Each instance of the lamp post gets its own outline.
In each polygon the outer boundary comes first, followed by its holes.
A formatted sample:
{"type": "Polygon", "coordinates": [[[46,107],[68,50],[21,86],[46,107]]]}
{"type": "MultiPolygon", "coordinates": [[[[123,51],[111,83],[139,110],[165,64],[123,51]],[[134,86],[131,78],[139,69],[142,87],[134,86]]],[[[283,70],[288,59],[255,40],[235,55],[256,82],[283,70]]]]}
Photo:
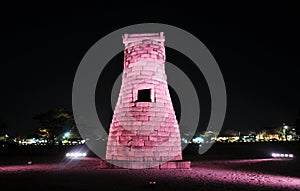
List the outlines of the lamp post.
{"type": "Polygon", "coordinates": [[[283,124],[283,133],[285,137],[286,142],[287,140],[287,131],[289,127],[287,125],[286,126],[284,122],[283,124]]]}

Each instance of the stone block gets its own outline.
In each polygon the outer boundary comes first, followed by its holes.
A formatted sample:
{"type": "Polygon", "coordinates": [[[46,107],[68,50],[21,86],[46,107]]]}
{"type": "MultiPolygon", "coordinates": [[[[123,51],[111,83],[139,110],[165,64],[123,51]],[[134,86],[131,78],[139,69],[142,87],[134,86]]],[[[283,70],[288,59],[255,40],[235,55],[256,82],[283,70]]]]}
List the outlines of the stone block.
{"type": "Polygon", "coordinates": [[[155,73],[154,71],[147,71],[149,70],[146,71],[142,70],[140,74],[143,75],[153,76],[155,73]]]}
{"type": "Polygon", "coordinates": [[[132,162],[131,165],[132,168],[139,169],[143,169],[147,168],[144,162],[132,162]]]}
{"type": "MultiPolygon", "coordinates": [[[[143,70],[149,71],[153,71],[156,72],[157,68],[157,66],[151,65],[145,65],[147,66],[143,66],[143,70]]],[[[152,79],[152,78],[151,77],[151,79],[152,79]]]]}
{"type": "Polygon", "coordinates": [[[132,144],[130,145],[135,146],[145,146],[145,141],[143,140],[139,140],[141,139],[133,141],[132,140],[132,144]]]}
{"type": "Polygon", "coordinates": [[[161,145],[159,142],[155,141],[146,141],[145,139],[145,146],[154,147],[156,147],[161,145]]]}

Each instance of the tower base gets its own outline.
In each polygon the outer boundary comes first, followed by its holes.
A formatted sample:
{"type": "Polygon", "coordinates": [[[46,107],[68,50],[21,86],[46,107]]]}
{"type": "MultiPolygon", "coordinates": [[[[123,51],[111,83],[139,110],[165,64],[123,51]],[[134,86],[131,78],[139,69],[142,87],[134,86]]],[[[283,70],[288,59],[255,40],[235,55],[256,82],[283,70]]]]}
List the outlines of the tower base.
{"type": "Polygon", "coordinates": [[[191,163],[191,161],[169,161],[161,164],[153,162],[154,163],[149,162],[145,163],[146,162],[132,161],[123,161],[120,160],[116,161],[111,161],[105,162],[107,161],[101,161],[100,164],[100,168],[103,169],[190,169],[191,163]],[[110,164],[113,163],[115,164],[110,164]]]}

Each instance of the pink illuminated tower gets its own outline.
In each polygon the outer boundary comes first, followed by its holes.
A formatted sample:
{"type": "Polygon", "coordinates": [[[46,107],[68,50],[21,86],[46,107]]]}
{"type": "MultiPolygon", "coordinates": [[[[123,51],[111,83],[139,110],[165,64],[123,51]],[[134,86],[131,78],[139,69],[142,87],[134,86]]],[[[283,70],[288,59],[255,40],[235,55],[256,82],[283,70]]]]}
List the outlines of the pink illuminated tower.
{"type": "MultiPolygon", "coordinates": [[[[154,166],[163,166],[163,162],[172,161],[178,161],[182,160],[181,140],[179,128],[173,107],[166,79],[165,66],[165,49],[164,45],[165,37],[163,33],[137,34],[123,34],[123,43],[125,44],[124,57],[124,66],[122,78],[122,84],[118,99],[110,126],[106,154],[107,161],[114,161],[121,166],[131,168],[150,168],[154,166]]],[[[173,162],[173,169],[177,167],[179,162],[173,162]]],[[[172,165],[170,162],[166,165],[172,165]]]]}

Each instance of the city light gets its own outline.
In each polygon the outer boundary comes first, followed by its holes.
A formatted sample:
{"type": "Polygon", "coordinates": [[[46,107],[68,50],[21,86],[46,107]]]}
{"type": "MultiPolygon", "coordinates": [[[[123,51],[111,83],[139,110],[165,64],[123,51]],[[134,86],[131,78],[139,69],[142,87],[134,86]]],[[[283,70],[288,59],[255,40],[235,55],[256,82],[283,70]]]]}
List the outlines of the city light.
{"type": "Polygon", "coordinates": [[[65,138],[69,138],[70,136],[70,132],[66,132],[63,137],[65,138]]]}
{"type": "Polygon", "coordinates": [[[193,143],[199,143],[197,144],[201,143],[204,143],[204,139],[201,137],[197,137],[193,139],[192,140],[193,143]]]}

